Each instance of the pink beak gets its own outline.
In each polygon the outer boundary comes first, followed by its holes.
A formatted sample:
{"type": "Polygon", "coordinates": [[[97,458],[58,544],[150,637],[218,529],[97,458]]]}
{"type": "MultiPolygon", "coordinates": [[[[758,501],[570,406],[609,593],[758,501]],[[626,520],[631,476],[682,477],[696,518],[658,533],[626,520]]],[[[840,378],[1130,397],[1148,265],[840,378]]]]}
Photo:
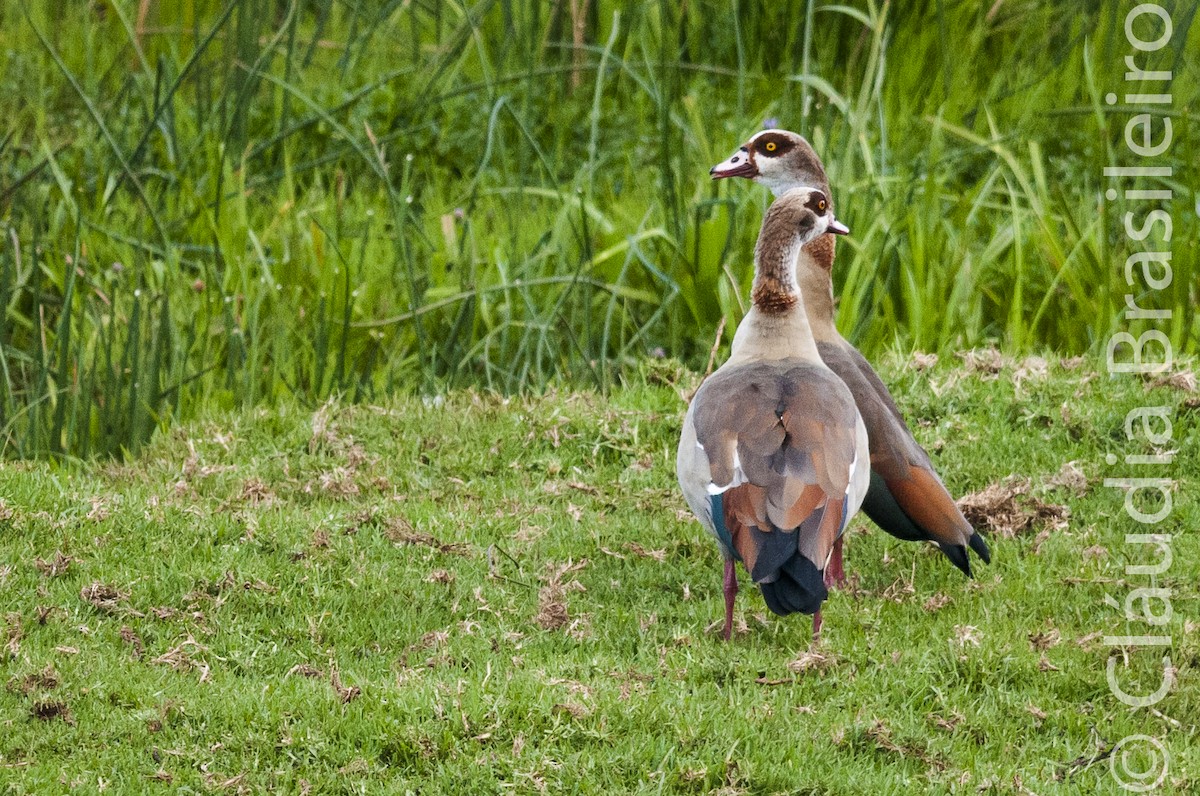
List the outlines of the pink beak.
{"type": "Polygon", "coordinates": [[[758,169],[751,160],[748,151],[744,148],[739,150],[727,159],[710,169],[710,176],[714,179],[720,179],[730,177],[743,177],[752,178],[758,176],[758,169]]]}

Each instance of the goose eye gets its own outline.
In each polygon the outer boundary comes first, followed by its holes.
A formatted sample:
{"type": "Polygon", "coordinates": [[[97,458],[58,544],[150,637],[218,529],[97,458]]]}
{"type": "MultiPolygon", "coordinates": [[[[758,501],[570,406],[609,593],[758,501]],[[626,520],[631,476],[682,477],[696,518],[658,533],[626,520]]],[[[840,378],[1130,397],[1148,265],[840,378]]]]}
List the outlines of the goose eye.
{"type": "Polygon", "coordinates": [[[823,199],[818,201],[817,207],[819,212],[823,213],[827,207],[827,201],[823,199]]]}
{"type": "Polygon", "coordinates": [[[765,144],[765,150],[768,152],[773,152],[777,150],[777,145],[774,141],[770,141],[765,144]]]}

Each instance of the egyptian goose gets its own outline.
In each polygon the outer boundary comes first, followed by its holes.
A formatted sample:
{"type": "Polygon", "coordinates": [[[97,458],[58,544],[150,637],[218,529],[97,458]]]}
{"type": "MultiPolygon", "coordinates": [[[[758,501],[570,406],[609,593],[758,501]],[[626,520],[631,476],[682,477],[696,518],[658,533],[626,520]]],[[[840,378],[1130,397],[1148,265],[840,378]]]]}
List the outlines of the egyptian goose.
{"type": "MultiPolygon", "coordinates": [[[[868,430],[870,443],[871,481],[862,509],[880,528],[905,541],[933,541],[968,578],[972,575],[967,546],[988,564],[991,554],[985,541],[968,523],[934,469],[927,454],[912,435],[887,388],[860,352],[844,339],[836,328],[831,276],[834,253],[834,236],[825,234],[806,244],[797,263],[797,276],[814,339],[821,358],[849,387],[868,430]]],[[[765,185],[776,197],[799,186],[815,186],[829,196],[828,182],[822,163],[804,137],[785,130],[771,129],[756,134],[725,161],[710,169],[711,178],[745,177],[765,185]]],[[[831,565],[837,582],[842,581],[840,538],[831,565]]]]}
{"type": "Polygon", "coordinates": [[[821,361],[807,317],[794,267],[803,246],[828,231],[843,234],[849,231],[834,219],[823,191],[800,187],[782,194],[766,213],[756,247],[753,305],[736,330],[729,359],[699,387],[686,415],[677,456],[677,477],[690,508],[717,540],[724,560],[725,640],[730,639],[737,584],[734,560],[740,560],[760,589],[769,608],[779,616],[797,612],[813,615],[813,635],[820,633],[820,607],[828,592],[824,576],[834,545],[861,504],[869,484],[867,431],[846,385],[821,361]]]}

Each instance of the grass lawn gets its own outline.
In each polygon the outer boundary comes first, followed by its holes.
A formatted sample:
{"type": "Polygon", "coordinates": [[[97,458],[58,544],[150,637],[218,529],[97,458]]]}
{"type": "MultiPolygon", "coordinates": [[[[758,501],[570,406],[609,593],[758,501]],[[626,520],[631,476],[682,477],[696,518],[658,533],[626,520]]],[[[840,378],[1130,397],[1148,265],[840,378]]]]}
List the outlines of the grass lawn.
{"type": "MultiPolygon", "coordinates": [[[[895,541],[858,518],[845,547],[852,588],[830,596],[823,638],[810,649],[808,618],[777,619],[744,580],[737,615],[746,627],[728,645],[719,640],[721,567],[717,547],[685,510],[672,467],[686,394],[697,378],[668,362],[652,363],[611,395],[569,392],[510,399],[462,391],[434,401],[400,398],[383,405],[290,406],[217,415],[158,434],[136,462],[64,468],[42,463],[0,463],[0,792],[556,793],[885,794],[913,793],[1084,794],[1118,793],[1106,756],[1119,739],[1139,732],[1161,739],[1171,758],[1164,793],[1195,793],[1200,786],[1197,608],[1197,398],[1182,378],[1163,386],[1096,373],[1091,363],[1007,359],[980,353],[927,363],[892,361],[881,372],[954,493],[989,492],[976,500],[1001,528],[988,533],[994,561],[969,582],[933,549],[895,541]],[[1152,531],[1172,534],[1173,564],[1154,584],[1168,591],[1174,614],[1166,629],[1126,620],[1105,602],[1152,583],[1124,566],[1158,560],[1151,548],[1125,544],[1124,534],[1147,532],[1123,513],[1120,490],[1103,487],[1104,477],[1161,476],[1178,478],[1173,512],[1152,531]],[[1106,634],[1148,635],[1166,630],[1178,683],[1152,710],[1119,704],[1105,682],[1106,634]],[[1175,460],[1170,466],[1124,464],[1125,456],[1154,451],[1125,437],[1124,413],[1141,404],[1170,406],[1175,460]]],[[[1160,649],[1128,649],[1130,668],[1117,667],[1127,691],[1152,692],[1162,672],[1160,649]]]]}

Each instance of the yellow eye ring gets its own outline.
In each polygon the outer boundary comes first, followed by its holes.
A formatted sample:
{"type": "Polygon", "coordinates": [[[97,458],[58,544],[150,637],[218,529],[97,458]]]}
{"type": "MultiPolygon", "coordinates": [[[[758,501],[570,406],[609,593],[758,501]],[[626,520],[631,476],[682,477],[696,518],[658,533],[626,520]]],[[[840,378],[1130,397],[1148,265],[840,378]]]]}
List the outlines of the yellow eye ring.
{"type": "Polygon", "coordinates": [[[777,145],[774,141],[765,143],[765,148],[767,152],[773,152],[777,149],[777,145]]]}
{"type": "Polygon", "coordinates": [[[822,212],[826,210],[827,206],[827,202],[823,199],[818,201],[818,210],[822,212]]]}

